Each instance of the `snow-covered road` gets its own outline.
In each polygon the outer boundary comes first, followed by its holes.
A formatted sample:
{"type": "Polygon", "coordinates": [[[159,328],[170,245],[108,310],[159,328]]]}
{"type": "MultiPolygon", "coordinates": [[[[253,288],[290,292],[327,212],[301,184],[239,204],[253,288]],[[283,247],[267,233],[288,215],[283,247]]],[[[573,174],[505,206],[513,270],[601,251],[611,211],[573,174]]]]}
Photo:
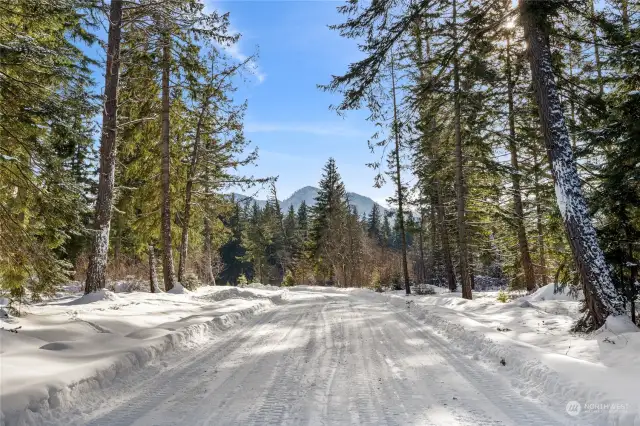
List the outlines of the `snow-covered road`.
{"type": "Polygon", "coordinates": [[[119,379],[109,388],[87,396],[74,410],[56,419],[56,424],[109,425],[336,425],[349,424],[378,425],[544,425],[569,424],[570,418],[563,412],[549,409],[522,397],[509,383],[506,377],[486,369],[469,357],[449,347],[443,339],[432,333],[406,312],[374,298],[345,293],[326,293],[297,291],[290,301],[224,333],[219,339],[188,352],[181,352],[125,378],[119,379]]]}

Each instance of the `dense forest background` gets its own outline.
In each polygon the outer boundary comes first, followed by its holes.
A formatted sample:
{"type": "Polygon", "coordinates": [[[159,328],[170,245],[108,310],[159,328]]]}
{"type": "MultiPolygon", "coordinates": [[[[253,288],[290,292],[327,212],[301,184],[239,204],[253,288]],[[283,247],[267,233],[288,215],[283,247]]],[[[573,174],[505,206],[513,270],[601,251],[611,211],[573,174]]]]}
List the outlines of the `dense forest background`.
{"type": "Polygon", "coordinates": [[[328,160],[314,204],[282,209],[274,177],[244,176],[237,170],[258,160],[242,130],[246,103],[234,97],[236,83],[254,58],[239,62],[227,57],[224,49],[240,36],[230,31],[229,16],[210,11],[200,0],[113,0],[107,4],[85,0],[0,0],[0,285],[13,301],[36,300],[74,277],[85,282],[87,293],[106,287],[110,281],[131,277],[148,280],[150,292],[181,285],[262,283],[382,287],[390,284],[410,291],[410,283],[428,283],[461,289],[464,297],[471,298],[473,289],[495,284],[528,291],[549,283],[582,287],[586,300],[582,329],[601,325],[609,314],[635,316],[640,248],[640,37],[638,4],[626,0],[520,1],[517,6],[506,0],[349,1],[338,8],[346,19],[332,29],[360,44],[364,58],[319,88],[340,94],[342,101],[333,107],[342,115],[353,109],[368,109],[379,131],[361,144],[377,154],[378,186],[387,179],[397,188],[386,212],[376,205],[367,213],[354,208],[334,160],[328,160]],[[246,193],[261,187],[271,191],[263,206],[231,194],[239,188],[246,193]],[[90,68],[102,67],[105,79],[98,96],[90,68]],[[89,56],[83,46],[100,46],[106,53],[106,63],[89,56]],[[108,30],[105,40],[97,36],[100,25],[108,30]]]}

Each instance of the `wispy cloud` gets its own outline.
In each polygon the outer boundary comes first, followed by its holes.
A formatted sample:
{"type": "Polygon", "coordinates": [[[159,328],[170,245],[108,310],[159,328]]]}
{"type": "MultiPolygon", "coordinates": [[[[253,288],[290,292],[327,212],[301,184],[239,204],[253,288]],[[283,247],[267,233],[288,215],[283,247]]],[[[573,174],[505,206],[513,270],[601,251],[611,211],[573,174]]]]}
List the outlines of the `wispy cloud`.
{"type": "Polygon", "coordinates": [[[248,122],[245,126],[245,131],[249,133],[303,133],[324,136],[364,137],[371,136],[366,131],[352,127],[331,123],[278,122],[248,122]]]}
{"type": "MultiPolygon", "coordinates": [[[[242,52],[239,46],[240,42],[237,42],[231,45],[221,45],[220,47],[231,57],[239,62],[243,62],[247,60],[249,56],[242,52]]],[[[266,78],[266,74],[262,72],[259,66],[255,60],[252,59],[247,62],[247,67],[250,73],[254,75],[259,83],[264,82],[266,78]]]]}
{"type": "MultiPolygon", "coordinates": [[[[241,38],[239,41],[231,45],[221,44],[217,44],[219,48],[226,52],[230,57],[239,62],[244,62],[252,55],[248,55],[242,51],[240,44],[241,44],[241,38]]],[[[264,82],[266,78],[266,74],[261,70],[257,62],[252,58],[247,64],[247,69],[257,80],[259,84],[264,82]]],[[[214,11],[221,13],[226,13],[220,6],[219,2],[215,0],[205,1],[205,12],[210,13],[214,11]]],[[[243,34],[231,25],[229,27],[229,35],[232,35],[243,34]]]]}

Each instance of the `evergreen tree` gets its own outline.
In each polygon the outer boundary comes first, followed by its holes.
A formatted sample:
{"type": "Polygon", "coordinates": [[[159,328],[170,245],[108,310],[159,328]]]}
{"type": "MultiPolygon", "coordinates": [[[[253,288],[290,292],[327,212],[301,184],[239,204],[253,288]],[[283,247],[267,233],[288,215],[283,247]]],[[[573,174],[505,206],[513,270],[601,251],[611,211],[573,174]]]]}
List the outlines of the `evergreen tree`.
{"type": "Polygon", "coordinates": [[[309,250],[316,264],[318,275],[323,281],[340,285],[344,283],[345,260],[344,255],[344,240],[349,210],[346,198],[346,191],[340,176],[334,159],[330,158],[324,168],[322,178],[319,184],[319,190],[315,205],[312,209],[312,217],[310,227],[310,241],[309,250]]]}
{"type": "Polygon", "coordinates": [[[382,241],[381,220],[381,211],[378,205],[375,202],[372,208],[366,221],[367,225],[367,233],[369,237],[373,239],[379,243],[382,241]]]}
{"type": "Polygon", "coordinates": [[[21,299],[29,289],[32,299],[38,299],[41,294],[52,294],[58,284],[67,279],[72,266],[68,261],[74,258],[80,242],[71,240],[71,236],[81,237],[87,210],[88,195],[87,178],[81,171],[92,172],[89,162],[93,133],[91,122],[97,110],[89,90],[92,83],[89,68],[90,60],[80,48],[96,40],[89,30],[92,23],[87,21],[86,11],[94,11],[92,2],[70,0],[62,2],[42,2],[35,0],[15,0],[2,3],[2,24],[0,28],[0,147],[0,285],[11,292],[12,298],[21,299]]]}
{"type": "Polygon", "coordinates": [[[555,80],[549,45],[547,45],[549,18],[558,11],[559,4],[548,5],[527,0],[520,0],[521,18],[529,48],[530,68],[546,146],[554,177],[557,200],[583,287],[588,313],[580,325],[597,328],[603,325],[609,315],[624,315],[624,304],[622,299],[617,293],[611,279],[610,272],[597,240],[595,230],[590,220],[585,200],[583,195],[569,136],[555,80]]]}

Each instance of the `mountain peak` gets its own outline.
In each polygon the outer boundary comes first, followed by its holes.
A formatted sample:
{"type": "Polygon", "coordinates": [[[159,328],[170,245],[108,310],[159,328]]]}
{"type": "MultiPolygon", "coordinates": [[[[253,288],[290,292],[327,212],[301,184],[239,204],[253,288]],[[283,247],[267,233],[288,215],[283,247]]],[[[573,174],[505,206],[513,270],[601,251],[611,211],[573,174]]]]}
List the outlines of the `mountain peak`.
{"type": "MultiPolygon", "coordinates": [[[[315,204],[315,200],[318,194],[319,190],[317,187],[311,186],[306,186],[293,192],[291,196],[281,201],[281,208],[284,213],[292,206],[297,210],[303,201],[311,208],[315,204]]],[[[355,206],[359,214],[364,213],[368,215],[372,210],[375,203],[371,198],[352,192],[348,192],[349,202],[350,206],[355,206]]],[[[267,203],[263,200],[255,200],[253,198],[236,194],[236,200],[240,199],[247,203],[252,203],[256,201],[259,206],[262,207],[267,203]]],[[[383,214],[387,212],[387,209],[378,204],[378,206],[383,214]]]]}

